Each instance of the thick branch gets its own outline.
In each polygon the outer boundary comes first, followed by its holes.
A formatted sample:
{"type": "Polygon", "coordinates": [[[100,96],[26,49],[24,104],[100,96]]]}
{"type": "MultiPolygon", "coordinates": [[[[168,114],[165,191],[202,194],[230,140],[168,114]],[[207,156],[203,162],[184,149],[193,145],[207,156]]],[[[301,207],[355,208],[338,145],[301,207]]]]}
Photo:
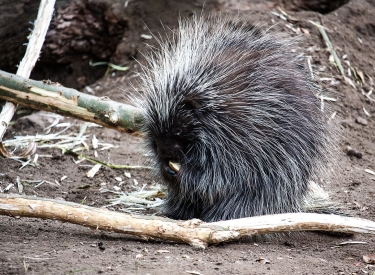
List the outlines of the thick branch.
{"type": "Polygon", "coordinates": [[[36,109],[48,111],[96,123],[106,127],[128,132],[140,130],[142,123],[142,117],[138,109],[130,105],[123,104],[104,98],[100,98],[79,92],[73,89],[67,88],[57,84],[44,81],[38,81],[26,79],[0,70],[0,98],[9,101],[36,109]]]}
{"type": "Polygon", "coordinates": [[[293,213],[253,217],[212,223],[204,223],[198,220],[182,221],[177,221],[160,217],[138,216],[111,211],[63,201],[22,196],[0,194],[0,215],[9,215],[17,217],[31,217],[56,220],[77,224],[97,229],[135,235],[145,238],[149,237],[184,242],[203,249],[208,245],[241,238],[247,236],[294,231],[330,231],[352,233],[375,234],[375,222],[356,218],[310,213],[293,213]]]}

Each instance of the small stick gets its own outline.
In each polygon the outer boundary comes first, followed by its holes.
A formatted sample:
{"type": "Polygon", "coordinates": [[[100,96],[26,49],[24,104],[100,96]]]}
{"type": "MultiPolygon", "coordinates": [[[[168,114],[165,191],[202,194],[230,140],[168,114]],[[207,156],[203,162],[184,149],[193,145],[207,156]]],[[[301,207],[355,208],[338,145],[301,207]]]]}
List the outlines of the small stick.
{"type": "MultiPolygon", "coordinates": [[[[39,56],[52,16],[54,10],[55,0],[41,0],[40,4],[37,18],[35,22],[35,26],[32,32],[25,55],[20,64],[17,71],[17,75],[28,78],[39,56]]],[[[11,102],[6,102],[0,114],[0,142],[1,142],[7,128],[16,110],[17,105],[11,102]]]]}
{"type": "Polygon", "coordinates": [[[24,196],[0,194],[0,215],[8,215],[16,217],[30,217],[62,221],[102,230],[128,234],[139,236],[145,239],[152,238],[158,238],[187,243],[195,247],[205,249],[208,245],[237,239],[248,236],[295,231],[329,231],[350,233],[375,234],[375,222],[363,219],[333,215],[310,213],[292,213],[252,217],[211,223],[205,223],[196,219],[185,221],[178,221],[156,216],[139,216],[116,212],[101,208],[96,208],[69,202],[24,196]]]}
{"type": "MultiPolygon", "coordinates": [[[[74,150],[64,149],[64,153],[72,155],[79,158],[80,159],[84,159],[93,163],[108,167],[114,169],[147,169],[151,170],[155,168],[149,166],[131,165],[122,165],[110,163],[103,162],[91,157],[85,156],[84,155],[73,151],[74,150]]],[[[1,146],[0,148],[1,150],[1,146]]]]}

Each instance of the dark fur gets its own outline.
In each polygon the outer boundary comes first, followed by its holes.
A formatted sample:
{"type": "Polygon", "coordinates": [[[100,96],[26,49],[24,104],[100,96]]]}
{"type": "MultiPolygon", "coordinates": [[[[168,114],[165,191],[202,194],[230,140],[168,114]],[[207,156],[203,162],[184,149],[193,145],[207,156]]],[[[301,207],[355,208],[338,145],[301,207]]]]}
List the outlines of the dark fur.
{"type": "Polygon", "coordinates": [[[224,19],[200,18],[195,17],[180,24],[180,31],[172,40],[172,44],[161,42],[161,50],[149,55],[150,68],[145,69],[142,77],[144,94],[137,99],[137,106],[144,111],[147,146],[164,184],[168,186],[168,194],[164,207],[165,215],[175,219],[199,218],[205,221],[213,221],[267,214],[305,211],[304,207],[310,181],[320,176],[321,168],[326,164],[330,139],[329,129],[326,123],[326,117],[320,109],[320,102],[315,95],[318,91],[304,68],[304,58],[297,59],[290,49],[298,49],[292,41],[276,34],[263,34],[252,26],[224,19]],[[167,164],[171,160],[181,163],[180,173],[175,173],[167,164]]]}

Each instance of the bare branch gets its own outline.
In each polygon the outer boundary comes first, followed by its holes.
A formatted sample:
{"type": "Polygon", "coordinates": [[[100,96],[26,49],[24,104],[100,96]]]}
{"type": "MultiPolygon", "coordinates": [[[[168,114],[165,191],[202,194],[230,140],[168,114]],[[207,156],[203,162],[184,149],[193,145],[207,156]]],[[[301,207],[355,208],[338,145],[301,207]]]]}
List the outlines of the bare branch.
{"type": "Polygon", "coordinates": [[[309,213],[292,213],[261,216],[232,220],[210,223],[205,223],[199,220],[179,221],[153,216],[136,216],[78,204],[69,202],[24,196],[0,194],[0,215],[10,215],[16,217],[31,217],[62,221],[102,230],[128,234],[139,236],[145,239],[150,238],[157,238],[188,243],[194,247],[205,248],[210,244],[233,240],[248,236],[295,231],[329,231],[350,233],[375,234],[375,222],[363,219],[333,215],[309,213]]]}

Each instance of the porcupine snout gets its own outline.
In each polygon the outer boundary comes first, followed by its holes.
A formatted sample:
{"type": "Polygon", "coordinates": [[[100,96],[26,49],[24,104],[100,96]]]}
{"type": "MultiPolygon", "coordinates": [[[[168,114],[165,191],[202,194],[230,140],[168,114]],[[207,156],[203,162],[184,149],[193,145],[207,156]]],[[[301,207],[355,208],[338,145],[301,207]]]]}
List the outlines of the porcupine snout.
{"type": "Polygon", "coordinates": [[[185,148],[183,141],[179,140],[175,137],[168,136],[164,136],[163,139],[156,139],[155,143],[156,147],[156,151],[162,160],[162,171],[163,176],[171,179],[175,179],[179,170],[176,165],[179,165],[181,159],[185,148]]]}

